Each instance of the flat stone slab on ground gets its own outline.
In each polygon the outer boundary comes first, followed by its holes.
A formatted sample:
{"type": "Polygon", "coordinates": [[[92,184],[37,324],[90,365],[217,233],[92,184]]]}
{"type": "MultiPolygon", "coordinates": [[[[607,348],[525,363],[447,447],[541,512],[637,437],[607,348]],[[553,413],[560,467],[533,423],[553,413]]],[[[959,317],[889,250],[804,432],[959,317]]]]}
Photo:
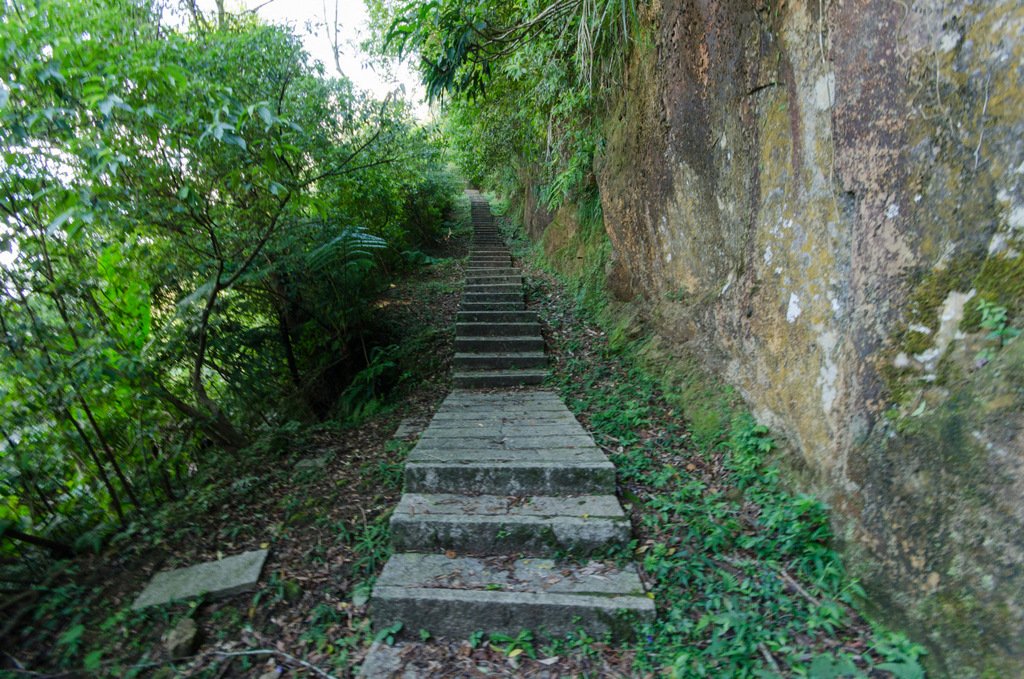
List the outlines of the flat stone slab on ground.
{"type": "Polygon", "coordinates": [[[300,470],[321,469],[327,466],[330,460],[329,456],[319,456],[313,457],[305,458],[297,462],[294,467],[295,470],[300,470]]]}
{"type": "Polygon", "coordinates": [[[223,597],[253,589],[258,581],[264,563],[268,554],[268,550],[256,550],[232,556],[217,561],[202,563],[189,567],[157,573],[132,605],[135,610],[205,593],[215,597],[223,597]]]}
{"type": "MultiPolygon", "coordinates": [[[[367,679],[394,679],[398,677],[406,678],[401,672],[404,662],[402,655],[404,645],[400,643],[393,646],[388,646],[381,642],[374,642],[367,654],[357,676],[367,679]]],[[[417,674],[410,675],[415,678],[417,674]]]]}

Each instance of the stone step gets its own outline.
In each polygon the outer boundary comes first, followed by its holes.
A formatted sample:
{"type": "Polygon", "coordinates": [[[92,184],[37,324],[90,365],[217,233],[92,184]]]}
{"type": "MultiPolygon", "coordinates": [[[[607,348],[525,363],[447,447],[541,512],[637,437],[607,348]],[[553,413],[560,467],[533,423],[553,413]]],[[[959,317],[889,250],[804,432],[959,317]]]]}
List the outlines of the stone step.
{"type": "Polygon", "coordinates": [[[510,302],[515,303],[523,303],[524,297],[522,290],[514,292],[484,292],[464,291],[461,299],[463,303],[484,303],[493,302],[506,303],[510,302]]]}
{"type": "Polygon", "coordinates": [[[456,336],[474,337],[491,336],[540,336],[540,324],[536,322],[456,322],[456,336]]]}
{"type": "Polygon", "coordinates": [[[533,311],[480,311],[476,312],[466,311],[459,311],[457,314],[457,322],[523,322],[538,323],[538,318],[537,313],[533,311]]]}
{"type": "Polygon", "coordinates": [[[547,358],[543,352],[507,352],[485,353],[461,353],[457,352],[454,357],[453,366],[460,371],[481,370],[496,370],[545,368],[547,364],[547,358]]]}
{"type": "MultiPolygon", "coordinates": [[[[489,295],[511,295],[513,299],[523,299],[523,289],[521,285],[516,285],[496,284],[488,285],[470,284],[463,287],[463,300],[470,296],[489,295]]],[[[493,301],[510,301],[507,298],[493,301]]],[[[471,299],[467,301],[488,301],[471,299]]]]}
{"type": "Polygon", "coordinates": [[[493,336],[487,337],[457,336],[455,340],[455,349],[457,353],[474,352],[494,352],[498,353],[505,352],[544,352],[544,338],[532,336],[493,336]]]}
{"type": "Polygon", "coordinates": [[[630,525],[615,495],[577,496],[508,496],[405,493],[390,521],[392,542],[396,552],[421,552],[436,553],[440,550],[452,550],[458,554],[543,556],[561,552],[577,555],[591,555],[612,545],[628,542],[630,525]]]}
{"type": "Polygon", "coordinates": [[[508,269],[513,268],[511,260],[508,256],[502,260],[484,261],[472,261],[468,264],[466,273],[468,275],[476,270],[489,268],[494,269],[508,269]]]}
{"type": "Polygon", "coordinates": [[[464,285],[463,290],[467,292],[500,292],[523,293],[523,285],[521,281],[515,281],[503,282],[499,281],[491,282],[479,282],[467,281],[464,285]]]}
{"type": "Polygon", "coordinates": [[[516,311],[525,309],[525,305],[521,300],[517,302],[468,302],[464,301],[460,302],[460,310],[470,312],[485,311],[516,311]]]}
{"type": "Polygon", "coordinates": [[[496,294],[470,295],[463,295],[459,303],[468,311],[473,309],[466,304],[515,304],[517,307],[511,310],[516,311],[525,309],[522,294],[515,295],[509,294],[498,293],[496,294]]]}
{"type": "Polygon", "coordinates": [[[516,285],[521,289],[523,282],[523,277],[520,273],[515,275],[475,274],[466,276],[466,286],[479,286],[483,285],[487,286],[498,285],[516,285]]]}
{"type": "MultiPolygon", "coordinates": [[[[427,448],[448,445],[448,441],[474,438],[494,442],[506,449],[524,449],[523,445],[515,445],[514,441],[522,440],[524,437],[532,440],[543,439],[539,444],[531,444],[524,447],[538,449],[546,446],[552,449],[594,448],[595,444],[589,434],[585,430],[581,430],[574,418],[570,417],[558,420],[530,418],[529,422],[521,422],[525,417],[506,418],[496,424],[482,425],[479,416],[475,417],[464,416],[461,420],[443,419],[441,426],[429,427],[420,432],[420,442],[427,448]]],[[[477,447],[476,445],[458,447],[458,448],[477,447]]]]}
{"type": "Polygon", "coordinates": [[[548,374],[546,370],[530,369],[522,370],[504,370],[461,372],[453,373],[453,385],[459,388],[492,388],[530,386],[542,385],[548,374]]]}
{"type": "Polygon", "coordinates": [[[444,555],[400,553],[392,556],[377,581],[370,606],[370,612],[378,629],[402,621],[404,634],[416,636],[423,628],[433,636],[464,640],[477,630],[514,635],[525,629],[533,630],[535,634],[559,636],[583,627],[592,637],[607,634],[628,639],[634,621],[652,621],[655,609],[632,565],[622,569],[600,562],[581,564],[562,563],[547,559],[480,558],[464,557],[448,558],[444,555]]]}
{"type": "Polygon", "coordinates": [[[556,425],[572,427],[578,426],[578,422],[571,412],[545,411],[519,413],[511,411],[505,412],[482,412],[469,407],[456,409],[450,409],[436,412],[431,422],[437,431],[448,431],[462,429],[474,429],[487,428],[497,433],[510,427],[536,427],[556,425]]]}
{"type": "Polygon", "coordinates": [[[472,266],[465,269],[466,276],[522,276],[522,272],[519,268],[507,266],[472,266]]]}
{"type": "Polygon", "coordinates": [[[536,451],[553,450],[561,454],[578,449],[597,451],[593,440],[587,432],[573,433],[565,433],[568,428],[562,428],[562,433],[533,434],[527,429],[516,434],[509,433],[489,432],[479,429],[475,434],[464,436],[439,436],[428,427],[421,436],[419,443],[426,450],[436,447],[443,447],[452,452],[465,450],[476,451],[487,449],[496,449],[506,453],[518,451],[528,451],[532,456],[536,451]]]}
{"type": "Polygon", "coordinates": [[[469,451],[422,451],[423,461],[408,462],[405,471],[405,492],[436,493],[465,493],[541,495],[590,494],[614,493],[615,487],[615,469],[609,461],[578,449],[570,451],[515,451],[482,455],[469,451]],[[569,453],[577,453],[578,459],[569,461],[569,453]],[[425,459],[431,454],[437,459],[425,459]]]}

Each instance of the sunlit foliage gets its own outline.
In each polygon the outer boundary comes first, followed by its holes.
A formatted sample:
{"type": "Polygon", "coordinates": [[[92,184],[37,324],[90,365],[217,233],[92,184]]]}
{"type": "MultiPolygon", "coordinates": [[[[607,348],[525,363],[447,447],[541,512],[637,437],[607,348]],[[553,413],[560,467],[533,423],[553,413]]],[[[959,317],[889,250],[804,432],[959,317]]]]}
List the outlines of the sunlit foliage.
{"type": "Polygon", "coordinates": [[[89,527],[124,524],[133,512],[178,493],[211,447],[240,452],[265,430],[290,420],[328,417],[340,392],[370,360],[371,302],[408,258],[403,253],[434,237],[455,185],[440,169],[431,133],[416,125],[401,100],[373,101],[309,61],[291,30],[262,24],[251,15],[170,22],[147,0],[40,0],[3,3],[0,13],[0,475],[0,530],[6,538],[0,549],[17,549],[28,540],[59,555],[89,527]]]}

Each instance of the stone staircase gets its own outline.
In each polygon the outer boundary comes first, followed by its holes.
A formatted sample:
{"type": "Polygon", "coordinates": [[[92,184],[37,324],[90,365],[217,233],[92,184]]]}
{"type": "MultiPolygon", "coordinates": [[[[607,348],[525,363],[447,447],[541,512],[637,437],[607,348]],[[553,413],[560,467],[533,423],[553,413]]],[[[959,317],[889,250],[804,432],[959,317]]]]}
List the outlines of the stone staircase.
{"type": "Polygon", "coordinates": [[[509,266],[508,255],[489,228],[486,202],[476,197],[473,204],[479,240],[473,256],[478,258],[485,243],[490,260],[485,272],[471,272],[459,322],[458,381],[407,458],[405,492],[390,521],[395,552],[378,579],[370,601],[370,613],[377,629],[401,620],[404,633],[413,637],[423,628],[435,636],[464,639],[474,632],[516,634],[525,628],[541,634],[561,635],[582,628],[593,634],[627,635],[635,619],[651,619],[655,610],[632,564],[622,568],[591,558],[629,541],[630,525],[616,497],[614,467],[554,392],[537,389],[472,390],[458,387],[526,385],[543,378],[543,347],[536,318],[523,316],[520,274],[509,266]],[[507,286],[509,291],[475,290],[477,286],[507,286]],[[501,295],[493,301],[479,300],[479,295],[501,295]]]}
{"type": "Polygon", "coordinates": [[[535,312],[525,311],[522,272],[513,266],[509,250],[500,237],[487,201],[475,192],[470,192],[472,220],[474,233],[464,291],[457,318],[453,381],[456,388],[509,387],[541,384],[546,376],[546,360],[539,322],[535,312]]]}

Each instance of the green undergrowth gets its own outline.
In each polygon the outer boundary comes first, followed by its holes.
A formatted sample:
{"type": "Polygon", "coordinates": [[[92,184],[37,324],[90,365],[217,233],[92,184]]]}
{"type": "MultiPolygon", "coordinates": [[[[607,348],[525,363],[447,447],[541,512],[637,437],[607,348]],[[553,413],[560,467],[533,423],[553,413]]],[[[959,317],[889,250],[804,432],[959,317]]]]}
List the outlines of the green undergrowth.
{"type": "Polygon", "coordinates": [[[642,673],[667,671],[678,677],[922,677],[921,648],[899,634],[869,623],[858,610],[862,589],[847,574],[834,547],[827,507],[816,498],[788,490],[773,459],[780,453],[770,432],[750,415],[727,388],[702,375],[696,364],[678,372],[687,379],[672,379],[650,372],[636,352],[650,344],[642,338],[624,342],[622,328],[609,323],[608,308],[588,309],[579,301],[557,295],[558,287],[541,274],[531,283],[554,355],[552,383],[616,465],[621,498],[630,506],[636,539],[630,546],[658,607],[656,622],[639,628],[635,669],[642,673]]]}
{"type": "MultiPolygon", "coordinates": [[[[269,658],[258,651],[285,639],[288,653],[340,677],[349,674],[376,637],[366,616],[366,597],[391,551],[388,518],[401,493],[403,464],[411,444],[390,439],[401,417],[425,417],[448,389],[453,320],[462,279],[462,261],[470,228],[467,205],[450,221],[449,242],[423,253],[424,260],[403,275],[376,302],[376,336],[367,338],[368,366],[352,383],[324,422],[268,420],[252,434],[253,444],[236,454],[211,447],[203,451],[203,464],[188,471],[188,483],[173,500],[134,517],[126,528],[101,535],[79,549],[75,559],[49,565],[52,573],[4,611],[10,621],[0,623],[6,656],[0,666],[24,667],[26,677],[34,672],[103,677],[158,676],[260,676],[269,658]],[[204,597],[133,611],[130,605],[153,572],[195,564],[254,549],[271,550],[256,592],[213,602],[204,597]],[[201,635],[194,655],[178,660],[170,659],[160,640],[185,617],[194,618],[201,635]]],[[[275,659],[286,668],[297,662],[281,655],[275,659]]]]}

